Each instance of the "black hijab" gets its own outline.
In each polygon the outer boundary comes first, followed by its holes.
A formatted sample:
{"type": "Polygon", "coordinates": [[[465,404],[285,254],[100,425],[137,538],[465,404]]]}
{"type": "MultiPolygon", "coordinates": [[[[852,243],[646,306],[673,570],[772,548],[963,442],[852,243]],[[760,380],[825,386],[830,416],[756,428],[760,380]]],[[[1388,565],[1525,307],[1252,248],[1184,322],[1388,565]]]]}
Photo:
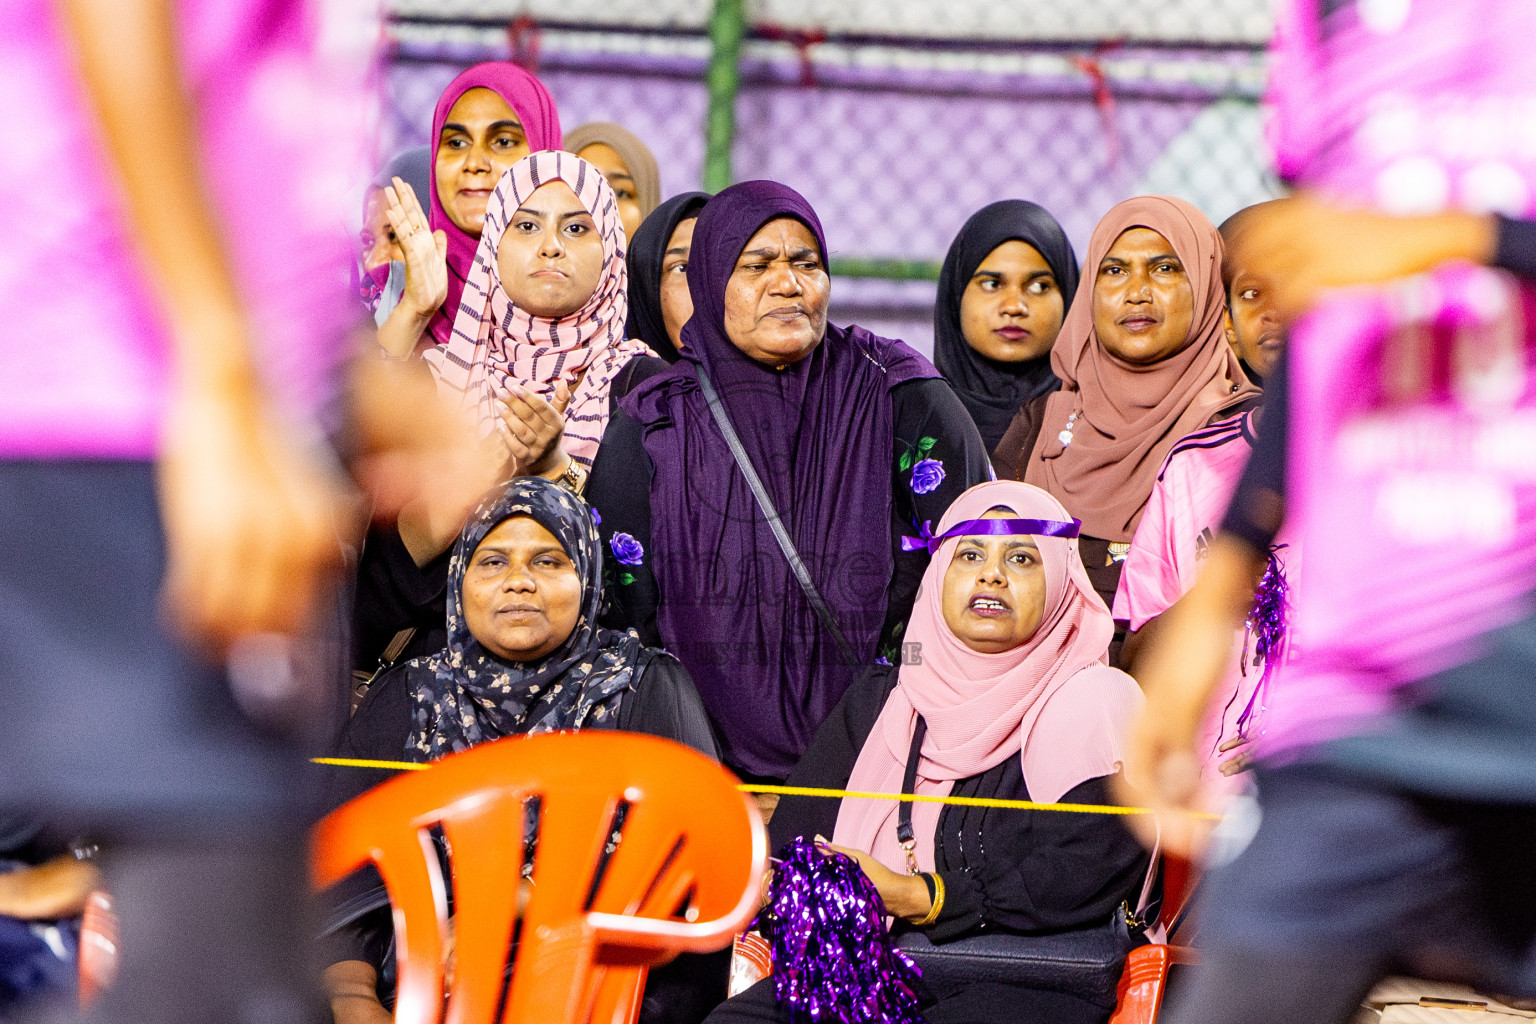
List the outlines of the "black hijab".
{"type": "Polygon", "coordinates": [[[597,626],[597,614],[601,603],[603,554],[590,507],[568,490],[541,477],[518,477],[481,505],[465,526],[453,552],[448,574],[447,645],[440,653],[407,663],[412,692],[412,719],[406,752],[408,758],[422,762],[508,735],[615,725],[619,702],[632,688],[642,646],[634,631],[620,633],[597,626]],[[505,661],[484,648],[468,629],[463,610],[463,581],[470,561],[481,541],[500,523],[516,515],[527,515],[557,538],[573,562],[583,586],[581,612],[573,632],[559,648],[539,660],[523,663],[505,661]]]}
{"type": "Polygon", "coordinates": [[[710,197],[705,192],[684,192],[665,201],[647,216],[630,240],[627,253],[629,310],[626,326],[626,337],[642,341],[669,363],[675,363],[680,356],[667,333],[660,305],[661,280],[667,245],[681,221],[697,216],[710,197]]]}
{"type": "Polygon", "coordinates": [[[935,308],[935,365],[949,381],[973,418],[989,453],[997,446],[1016,412],[1033,398],[1056,389],[1060,382],[1052,371],[1049,352],[1036,359],[1020,363],[1002,363],[983,356],[967,344],[961,328],[961,297],[981,262],[996,248],[1009,240],[1020,240],[1036,249],[1051,268],[1063,297],[1064,314],[1078,288],[1079,270],[1074,251],[1061,226],[1042,206],[1023,200],[1005,200],[988,205],[971,216],[951,244],[941,270],[935,308]]]}

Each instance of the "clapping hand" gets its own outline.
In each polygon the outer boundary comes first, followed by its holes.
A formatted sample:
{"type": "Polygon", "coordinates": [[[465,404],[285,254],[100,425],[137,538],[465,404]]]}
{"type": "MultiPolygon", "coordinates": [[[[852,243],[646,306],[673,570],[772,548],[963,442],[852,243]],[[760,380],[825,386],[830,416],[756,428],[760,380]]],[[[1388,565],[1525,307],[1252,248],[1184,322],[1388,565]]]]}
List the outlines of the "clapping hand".
{"type": "Polygon", "coordinates": [[[446,299],[448,290],[447,241],[445,232],[431,230],[426,216],[411,186],[398,176],[383,191],[386,203],[386,214],[405,258],[406,278],[401,304],[419,319],[429,319],[446,299]]]}
{"type": "Polygon", "coordinates": [[[547,476],[564,469],[566,457],[562,444],[565,411],[571,399],[571,390],[563,380],[557,383],[551,400],[517,384],[512,384],[503,400],[502,422],[504,427],[504,438],[516,475],[547,476]]]}

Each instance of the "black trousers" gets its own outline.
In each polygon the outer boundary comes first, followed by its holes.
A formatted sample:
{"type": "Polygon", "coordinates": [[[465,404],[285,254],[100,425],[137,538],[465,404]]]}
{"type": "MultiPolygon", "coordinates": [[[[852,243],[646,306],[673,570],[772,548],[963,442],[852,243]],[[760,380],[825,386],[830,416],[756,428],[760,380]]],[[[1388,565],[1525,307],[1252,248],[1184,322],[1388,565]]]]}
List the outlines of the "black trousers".
{"type": "Polygon", "coordinates": [[[1445,800],[1392,789],[1319,764],[1278,768],[1259,767],[1255,773],[1263,819],[1252,842],[1235,860],[1207,877],[1197,941],[1203,963],[1185,973],[1183,988],[1166,1016],[1170,1024],[1331,1024],[1348,1020],[1374,983],[1389,972],[1466,983],[1491,993],[1536,996],[1536,871],[1531,871],[1531,849],[1536,840],[1536,807],[1445,800]]]}
{"type": "MultiPolygon", "coordinates": [[[[0,463],[0,805],[27,810],[71,831],[88,831],[104,844],[104,866],[121,922],[118,982],[89,1014],[90,1021],[173,1024],[325,1020],[312,963],[303,850],[311,792],[302,738],[245,715],[220,670],[202,663],[166,634],[157,597],[165,566],[152,465],[126,462],[0,463]]],[[[314,732],[323,734],[330,723],[313,720],[314,732]]]]}

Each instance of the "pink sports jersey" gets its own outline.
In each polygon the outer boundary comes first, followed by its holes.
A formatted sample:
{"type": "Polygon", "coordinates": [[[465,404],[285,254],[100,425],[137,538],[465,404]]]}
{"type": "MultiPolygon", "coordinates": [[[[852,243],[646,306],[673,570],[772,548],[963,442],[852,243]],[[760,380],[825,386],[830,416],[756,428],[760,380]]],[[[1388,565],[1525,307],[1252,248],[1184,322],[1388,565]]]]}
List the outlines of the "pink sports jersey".
{"type": "MultiPolygon", "coordinates": [[[[167,396],[170,352],[164,324],[123,215],[120,196],[55,11],[49,0],[9,0],[0,6],[0,213],[6,236],[0,254],[0,458],[153,458],[167,396]]],[[[175,4],[182,69],[199,114],[199,160],[227,240],[267,386],[288,416],[309,420],[330,395],[345,325],[354,312],[348,297],[349,240],[343,226],[344,201],[362,163],[359,141],[372,124],[363,86],[378,27],[362,0],[180,0],[175,4]]]]}
{"type": "Polygon", "coordinates": [[[1369,717],[1392,711],[1411,698],[1410,683],[1478,656],[1478,637],[1531,613],[1536,581],[1536,375],[1527,333],[1536,298],[1503,272],[1453,265],[1426,276],[1332,300],[1299,323],[1291,338],[1291,432],[1287,468],[1287,522],[1308,553],[1296,585],[1290,636],[1296,647],[1272,698],[1265,724],[1266,749],[1275,750],[1345,735],[1369,717]]]}
{"type": "MultiPolygon", "coordinates": [[[[1295,648],[1275,688],[1265,720],[1265,751],[1282,751],[1369,729],[1372,719],[1413,704],[1415,681],[1478,656],[1481,635],[1529,614],[1536,585],[1536,388],[1532,388],[1531,293],[1506,275],[1481,268],[1445,267],[1426,277],[1331,296],[1292,329],[1286,508],[1288,528],[1308,554],[1296,579],[1290,635],[1295,648]]],[[[1341,200],[1404,213],[1451,208],[1529,215],[1536,211],[1536,68],[1528,47],[1536,32],[1536,5],[1526,0],[1462,0],[1456,3],[1357,0],[1320,19],[1317,0],[1286,0],[1280,6],[1272,70],[1273,140],[1282,173],[1341,200]]]]}
{"type": "Polygon", "coordinates": [[[1354,0],[1319,18],[1320,0],[1282,0],[1277,9],[1276,35],[1271,50],[1269,137],[1282,175],[1345,200],[1407,215],[1453,208],[1518,216],[1536,213],[1536,72],[1529,46],[1536,29],[1536,5],[1524,0],[1354,0]]]}
{"type": "Polygon", "coordinates": [[[1169,608],[1193,585],[1199,564],[1218,529],[1251,450],[1254,437],[1251,412],[1213,424],[1184,438],[1172,449],[1158,477],[1125,561],[1113,609],[1115,619],[1129,622],[1131,630],[1137,630],[1169,608]]]}
{"type": "MultiPolygon", "coordinates": [[[[1217,532],[1254,444],[1254,412],[1215,423],[1184,438],[1172,449],[1158,478],[1127,556],[1114,603],[1114,618],[1128,622],[1137,631],[1172,606],[1194,585],[1198,570],[1217,532]]],[[[1202,757],[1206,780],[1221,790],[1232,788],[1217,772],[1218,764],[1237,754],[1218,752],[1221,745],[1239,735],[1239,721],[1253,696],[1264,666],[1253,654],[1251,631],[1245,628],[1235,638],[1233,661],[1221,688],[1214,697],[1197,748],[1202,757]]],[[[1294,569],[1294,550],[1288,546],[1276,552],[1286,573],[1294,569]]],[[[1258,732],[1251,727],[1246,731],[1255,738],[1258,732]]]]}

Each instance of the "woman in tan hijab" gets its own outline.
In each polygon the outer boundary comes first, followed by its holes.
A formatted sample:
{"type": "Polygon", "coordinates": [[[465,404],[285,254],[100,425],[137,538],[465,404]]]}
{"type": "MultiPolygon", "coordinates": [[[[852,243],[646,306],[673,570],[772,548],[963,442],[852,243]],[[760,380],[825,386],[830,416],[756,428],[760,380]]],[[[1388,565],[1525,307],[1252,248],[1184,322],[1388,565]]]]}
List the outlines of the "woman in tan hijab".
{"type": "Polygon", "coordinates": [[[658,164],[650,149],[637,137],[622,126],[609,122],[590,122],[564,134],[564,148],[598,167],[614,190],[627,239],[632,239],[638,226],[661,202],[661,192],[658,164]]]}
{"type": "Polygon", "coordinates": [[[1111,603],[1128,546],[1168,452],[1185,434],[1247,409],[1259,396],[1226,341],[1223,328],[1222,242],[1215,226],[1192,204],[1167,196],[1144,196],[1121,202],[1102,219],[1092,235],[1079,290],[1054,347],[1051,361],[1062,388],[1022,409],[998,446],[994,460],[999,477],[1025,480],[1050,492],[1082,523],[1081,553],[1097,591],[1111,603]]]}

